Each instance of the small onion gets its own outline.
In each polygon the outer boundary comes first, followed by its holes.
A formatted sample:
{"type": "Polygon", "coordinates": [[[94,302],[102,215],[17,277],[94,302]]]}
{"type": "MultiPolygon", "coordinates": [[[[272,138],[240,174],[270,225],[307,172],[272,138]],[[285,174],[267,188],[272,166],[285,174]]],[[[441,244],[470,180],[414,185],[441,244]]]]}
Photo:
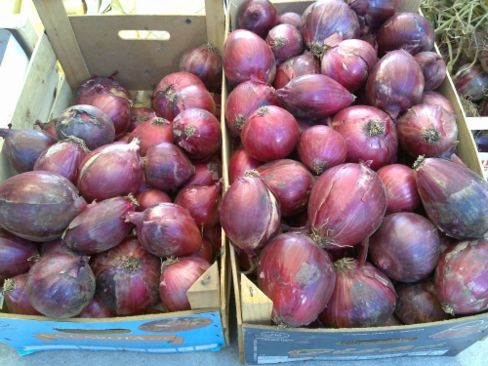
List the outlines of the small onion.
{"type": "Polygon", "coordinates": [[[216,161],[212,161],[207,163],[201,163],[195,164],[195,174],[185,184],[189,186],[194,185],[200,186],[201,185],[211,185],[218,182],[221,176],[221,170],[222,168],[220,162],[216,161]]]}
{"type": "Polygon", "coordinates": [[[229,180],[231,184],[238,178],[242,176],[249,170],[253,170],[258,167],[261,163],[250,156],[243,148],[240,148],[234,152],[231,157],[229,164],[229,180]]]}
{"type": "Polygon", "coordinates": [[[289,24],[294,26],[298,28],[301,20],[301,15],[297,13],[293,12],[286,12],[278,16],[278,23],[281,24],[289,24]]]}
{"type": "Polygon", "coordinates": [[[181,57],[179,66],[181,71],[191,72],[200,78],[209,90],[220,90],[222,79],[222,61],[217,49],[209,43],[203,45],[192,49],[188,51],[181,57]]]}
{"type": "Polygon", "coordinates": [[[11,278],[7,278],[3,284],[3,295],[4,299],[8,312],[13,314],[34,315],[41,315],[38,311],[33,308],[30,302],[28,293],[27,288],[27,284],[28,274],[24,273],[11,278]]]}
{"type": "Polygon", "coordinates": [[[171,203],[171,198],[165,192],[152,188],[148,188],[141,192],[137,195],[136,199],[139,204],[138,211],[143,211],[148,208],[152,207],[160,203],[171,203]]]}
{"type": "Polygon", "coordinates": [[[153,119],[156,115],[155,111],[153,109],[144,107],[132,107],[131,110],[130,120],[130,124],[127,132],[132,132],[139,124],[153,119]]]}
{"type": "Polygon", "coordinates": [[[104,303],[95,296],[91,301],[82,311],[77,317],[82,318],[103,318],[114,317],[115,313],[104,303]]]}
{"type": "Polygon", "coordinates": [[[488,74],[484,73],[478,66],[463,65],[454,77],[455,85],[457,90],[460,95],[469,100],[474,101],[478,101],[488,96],[488,74]]]}
{"type": "Polygon", "coordinates": [[[237,17],[238,21],[238,28],[246,29],[255,33],[261,37],[264,38],[268,32],[276,23],[276,9],[270,1],[266,0],[245,0],[239,8],[237,17]]]}
{"type": "Polygon", "coordinates": [[[277,63],[281,63],[291,58],[292,57],[300,55],[303,51],[303,40],[300,31],[295,26],[287,24],[279,24],[272,28],[269,32],[266,38],[266,42],[273,51],[277,63]]]}
{"type": "Polygon", "coordinates": [[[137,126],[132,132],[130,136],[129,142],[137,138],[140,144],[140,149],[139,151],[141,156],[145,156],[149,148],[163,142],[172,143],[173,141],[173,123],[161,117],[154,117],[137,125],[137,126]]]}
{"type": "Polygon", "coordinates": [[[409,212],[415,211],[421,201],[417,191],[417,187],[415,177],[415,173],[412,169],[405,165],[399,164],[391,164],[380,168],[377,172],[378,176],[384,185],[387,199],[387,214],[406,211],[409,212]]]}
{"type": "Polygon", "coordinates": [[[5,231],[0,229],[0,283],[5,279],[11,277],[27,272],[38,255],[38,251],[35,244],[23,239],[17,237],[5,231]]]}
{"type": "Polygon", "coordinates": [[[428,91],[424,93],[422,97],[421,104],[427,104],[436,105],[441,107],[450,113],[455,114],[454,109],[452,103],[444,96],[443,95],[433,91],[428,91]]]}
{"type": "Polygon", "coordinates": [[[274,88],[279,89],[285,87],[289,81],[297,77],[309,74],[320,74],[320,64],[317,58],[310,52],[306,51],[301,55],[288,59],[277,67],[276,76],[274,80],[274,88]]]}
{"type": "Polygon", "coordinates": [[[174,203],[179,205],[187,209],[199,227],[207,227],[216,225],[219,221],[219,216],[218,209],[220,201],[221,188],[221,184],[217,183],[209,186],[186,186],[180,190],[175,199],[174,203]]]}
{"type": "Polygon", "coordinates": [[[414,57],[419,64],[423,72],[425,83],[424,91],[434,90],[440,87],[446,76],[446,65],[442,57],[438,54],[434,52],[430,51],[427,51],[418,53],[414,57]]]}

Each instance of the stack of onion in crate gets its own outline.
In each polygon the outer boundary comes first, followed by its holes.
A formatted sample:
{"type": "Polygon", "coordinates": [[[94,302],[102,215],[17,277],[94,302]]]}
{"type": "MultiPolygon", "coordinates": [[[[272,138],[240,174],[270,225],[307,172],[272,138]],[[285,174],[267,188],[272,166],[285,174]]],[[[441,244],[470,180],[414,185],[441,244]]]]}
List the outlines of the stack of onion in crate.
{"type": "Polygon", "coordinates": [[[51,318],[124,316],[191,309],[186,292],[220,254],[220,230],[218,210],[221,195],[220,160],[221,134],[213,92],[219,94],[222,71],[221,58],[213,47],[206,45],[188,51],[181,59],[181,71],[166,75],[157,85],[152,94],[152,109],[132,107],[128,91],[111,77],[92,77],[76,89],[75,103],[55,119],[44,124],[39,123],[41,130],[26,130],[5,129],[0,132],[5,139],[4,152],[17,174],[0,184],[0,279],[7,310],[12,313],[36,315],[41,314],[51,318]]]}
{"type": "Polygon", "coordinates": [[[221,223],[237,253],[241,270],[249,275],[273,302],[273,322],[292,327],[366,327],[427,322],[486,311],[488,307],[488,242],[482,238],[488,230],[488,185],[454,155],[458,132],[451,102],[435,91],[445,79],[445,67],[433,50],[433,29],[428,21],[416,13],[397,12],[398,1],[358,1],[324,0],[313,3],[301,14],[277,14],[273,4],[265,0],[244,1],[238,12],[237,29],[228,35],[223,52],[224,72],[232,89],[226,102],[226,120],[228,131],[234,138],[234,151],[229,163],[231,185],[224,195],[220,212],[221,223]]]}

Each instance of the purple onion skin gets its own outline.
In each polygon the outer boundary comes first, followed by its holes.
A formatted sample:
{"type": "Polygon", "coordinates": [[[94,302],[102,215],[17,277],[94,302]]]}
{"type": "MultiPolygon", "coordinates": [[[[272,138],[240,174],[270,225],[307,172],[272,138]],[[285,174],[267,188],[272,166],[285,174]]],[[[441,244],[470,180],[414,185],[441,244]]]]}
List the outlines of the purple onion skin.
{"type": "Polygon", "coordinates": [[[86,306],[78,316],[80,318],[103,318],[114,317],[115,313],[106,305],[95,296],[90,303],[86,306]]]}
{"type": "Polygon", "coordinates": [[[57,240],[48,242],[42,244],[40,251],[41,252],[41,256],[45,256],[54,253],[68,254],[69,255],[77,256],[79,255],[75,253],[66,246],[62,239],[57,240]]]}
{"type": "Polygon", "coordinates": [[[266,0],[245,0],[238,10],[238,28],[246,29],[255,33],[264,39],[269,31],[276,23],[276,9],[270,1],[266,0]]]}
{"type": "Polygon", "coordinates": [[[455,75],[454,79],[456,88],[459,94],[469,100],[476,101],[482,100],[482,99],[487,97],[488,93],[488,74],[484,73],[478,66],[466,67],[469,65],[465,65],[460,67],[460,71],[455,75]]]}
{"type": "Polygon", "coordinates": [[[27,272],[31,266],[34,260],[38,255],[37,247],[35,244],[23,239],[17,237],[5,231],[0,229],[0,283],[5,279],[11,277],[27,272]]]}
{"type": "Polygon", "coordinates": [[[281,24],[289,24],[294,26],[298,28],[300,24],[301,19],[301,15],[297,13],[293,12],[285,12],[278,17],[278,23],[281,24]]]}
{"type": "Polygon", "coordinates": [[[209,43],[203,45],[192,49],[188,51],[181,57],[180,64],[180,70],[190,72],[198,76],[209,90],[214,91],[219,91],[221,86],[222,78],[222,60],[219,54],[219,51],[209,43]]]}
{"type": "Polygon", "coordinates": [[[88,263],[89,257],[78,257],[70,255],[58,253],[53,253],[43,257],[33,265],[28,275],[27,288],[29,295],[29,299],[33,307],[42,314],[51,318],[69,318],[78,315],[86,305],[90,302],[94,295],[95,291],[95,277],[88,263]]]}
{"type": "Polygon", "coordinates": [[[367,25],[373,28],[377,28],[381,26],[387,19],[394,15],[400,4],[400,0],[347,0],[348,5],[355,11],[358,15],[363,17],[367,25]]]}
{"type": "Polygon", "coordinates": [[[437,92],[433,91],[428,91],[424,93],[422,97],[421,104],[427,104],[436,105],[441,107],[450,113],[454,114],[455,112],[451,102],[444,96],[441,94],[437,92]]]}
{"type": "Polygon", "coordinates": [[[0,184],[0,227],[22,238],[37,242],[45,242],[60,238],[64,230],[72,219],[80,213],[86,206],[86,201],[80,196],[75,186],[67,179],[57,174],[44,171],[37,171],[19,174],[8,179],[0,184]]]}
{"type": "Polygon", "coordinates": [[[5,304],[9,313],[17,314],[30,315],[41,315],[38,311],[33,308],[29,301],[27,287],[26,287],[28,275],[27,273],[23,273],[11,278],[6,279],[3,285],[3,293],[5,304]]]}
{"type": "Polygon", "coordinates": [[[431,51],[417,53],[414,57],[422,69],[424,77],[425,83],[424,91],[434,90],[440,87],[444,80],[446,76],[446,65],[442,57],[436,53],[431,51]]]}
{"type": "Polygon", "coordinates": [[[277,63],[281,63],[292,57],[300,55],[303,51],[303,42],[301,34],[295,26],[287,24],[279,24],[272,28],[269,32],[266,38],[266,42],[271,48],[275,56],[277,63]]]}
{"type": "Polygon", "coordinates": [[[277,89],[283,88],[291,80],[297,77],[309,74],[320,74],[320,65],[318,60],[311,52],[306,51],[301,55],[288,59],[277,67],[276,75],[273,86],[277,89]]]}
{"type": "Polygon", "coordinates": [[[47,134],[41,131],[29,129],[0,129],[0,137],[4,137],[5,141],[3,147],[3,151],[11,165],[16,171],[17,173],[21,173],[33,170],[35,162],[42,153],[45,150],[56,142],[56,140],[47,134]]]}

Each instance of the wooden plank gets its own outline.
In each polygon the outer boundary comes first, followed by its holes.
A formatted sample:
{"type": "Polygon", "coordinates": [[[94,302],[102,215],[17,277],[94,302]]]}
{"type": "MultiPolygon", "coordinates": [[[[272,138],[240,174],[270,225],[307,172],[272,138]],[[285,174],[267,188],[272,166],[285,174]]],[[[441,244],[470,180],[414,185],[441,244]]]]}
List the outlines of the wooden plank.
{"type": "Polygon", "coordinates": [[[72,104],[73,96],[73,92],[66,79],[63,75],[61,75],[58,83],[56,95],[53,104],[49,113],[48,120],[59,116],[66,108],[72,104]]]}
{"type": "Polygon", "coordinates": [[[214,262],[199,278],[190,288],[187,292],[187,296],[192,310],[215,308],[220,308],[220,291],[218,262],[214,262]]]}
{"type": "Polygon", "coordinates": [[[26,15],[22,14],[0,14],[0,28],[8,29],[12,32],[16,39],[21,45],[28,56],[31,55],[39,38],[39,37],[31,21],[26,15]]]}
{"type": "Polygon", "coordinates": [[[242,312],[242,319],[244,323],[270,324],[273,305],[272,301],[245,275],[241,272],[240,277],[240,284],[242,312]]]}
{"type": "Polygon", "coordinates": [[[224,5],[222,0],[205,0],[205,11],[209,16],[206,17],[207,39],[212,45],[218,49],[222,55],[223,47],[223,43],[225,35],[224,31],[225,25],[224,5]]]}
{"type": "Polygon", "coordinates": [[[466,117],[466,121],[468,126],[470,130],[488,130],[488,117],[466,117]]]}
{"type": "MultiPolygon", "coordinates": [[[[51,43],[62,66],[69,84],[75,89],[80,83],[90,77],[90,75],[69,20],[64,7],[62,0],[33,0],[35,6],[49,37],[51,43]]],[[[96,52],[100,52],[99,48],[96,52]]]]}

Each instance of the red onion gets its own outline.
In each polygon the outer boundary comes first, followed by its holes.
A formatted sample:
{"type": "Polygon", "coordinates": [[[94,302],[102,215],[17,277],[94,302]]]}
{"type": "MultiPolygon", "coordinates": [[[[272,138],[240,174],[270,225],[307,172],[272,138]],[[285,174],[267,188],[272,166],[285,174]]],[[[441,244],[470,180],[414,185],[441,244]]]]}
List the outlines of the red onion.
{"type": "Polygon", "coordinates": [[[428,281],[420,283],[407,285],[401,285],[396,288],[398,295],[398,299],[395,314],[404,324],[414,324],[425,323],[447,319],[447,315],[442,309],[436,295],[434,285],[432,281],[428,281]]]}
{"type": "Polygon", "coordinates": [[[313,3],[306,9],[302,16],[300,27],[304,41],[307,46],[317,57],[321,56],[324,50],[324,44],[329,37],[334,36],[338,36],[342,39],[358,38],[360,29],[358,18],[352,9],[348,7],[346,3],[340,0],[321,0],[313,3]]]}
{"type": "Polygon", "coordinates": [[[111,309],[115,314],[123,316],[140,314],[145,312],[148,308],[154,305],[158,302],[158,281],[160,274],[160,259],[148,253],[135,238],[128,238],[119,245],[105,252],[98,254],[92,258],[91,264],[96,277],[97,285],[97,297],[111,309]]]}
{"type": "Polygon", "coordinates": [[[5,139],[3,146],[3,153],[6,157],[13,168],[19,173],[30,171],[32,170],[37,159],[45,150],[55,143],[55,139],[44,132],[30,129],[8,129],[0,128],[0,137],[5,139]]]}
{"type": "Polygon", "coordinates": [[[222,97],[221,94],[219,94],[211,92],[211,95],[214,100],[216,107],[216,111],[215,115],[218,120],[219,122],[221,118],[222,101],[222,97]]]}
{"type": "Polygon", "coordinates": [[[270,1],[266,0],[245,0],[239,8],[237,18],[238,16],[238,28],[246,29],[255,33],[264,39],[269,31],[276,23],[276,9],[270,1]]]}
{"type": "Polygon", "coordinates": [[[454,77],[455,83],[456,88],[460,95],[471,101],[478,101],[488,96],[488,74],[484,73],[478,66],[465,65],[460,68],[454,77]]]}
{"type": "Polygon", "coordinates": [[[318,125],[309,128],[302,133],[297,148],[298,154],[301,162],[305,164],[309,169],[317,175],[321,174],[327,169],[345,162],[347,154],[347,147],[344,138],[337,132],[328,126],[318,125]]]}
{"type": "Polygon", "coordinates": [[[252,253],[267,243],[279,230],[281,217],[279,205],[276,198],[267,187],[261,178],[252,173],[249,173],[244,176],[237,178],[226,192],[223,197],[220,209],[220,221],[223,228],[232,244],[247,253],[252,253]]]}
{"type": "Polygon", "coordinates": [[[261,163],[250,156],[243,148],[240,148],[234,152],[231,157],[229,164],[229,179],[231,184],[238,178],[242,176],[249,170],[253,170],[258,167],[261,163]]]}
{"type": "Polygon", "coordinates": [[[412,54],[416,54],[423,51],[431,51],[434,46],[434,30],[432,24],[420,14],[411,12],[398,12],[389,18],[380,28],[377,33],[377,41],[381,52],[385,53],[392,50],[403,49],[412,54]]]}
{"type": "Polygon", "coordinates": [[[38,256],[38,251],[35,244],[23,239],[17,237],[5,231],[0,229],[0,283],[6,278],[12,277],[24,273],[28,271],[35,258],[38,256]]]}
{"type": "MultiPolygon", "coordinates": [[[[57,121],[56,119],[53,119],[49,121],[44,123],[42,121],[38,120],[35,121],[34,126],[36,126],[40,128],[43,132],[52,138],[52,139],[57,140],[58,138],[56,127],[57,121]]],[[[30,129],[27,130],[31,131],[30,129]]]]}
{"type": "Polygon", "coordinates": [[[329,125],[344,137],[347,148],[347,160],[351,162],[362,162],[371,161],[370,168],[376,170],[385,165],[395,162],[397,153],[398,144],[397,133],[395,125],[391,118],[383,111],[374,107],[362,105],[356,105],[344,109],[337,113],[329,125]]]}
{"type": "Polygon", "coordinates": [[[0,227],[22,238],[38,242],[45,242],[59,238],[72,219],[78,215],[86,206],[85,200],[79,196],[77,189],[69,180],[55,173],[43,171],[21,173],[4,181],[0,185],[0,227]]]}
{"type": "Polygon", "coordinates": [[[398,121],[397,126],[399,142],[404,150],[410,155],[414,157],[421,155],[432,157],[439,156],[457,145],[458,131],[455,115],[438,106],[426,104],[418,104],[409,109],[398,121]]]}
{"type": "Polygon", "coordinates": [[[13,314],[36,315],[41,315],[38,311],[33,308],[30,302],[26,285],[28,276],[27,272],[11,278],[6,279],[3,285],[3,295],[4,299],[8,312],[13,314]]]}
{"type": "Polygon", "coordinates": [[[162,203],[147,209],[143,212],[130,212],[127,216],[127,220],[137,226],[137,236],[140,241],[142,246],[151,253],[159,257],[182,256],[191,254],[199,249],[201,245],[202,239],[199,229],[189,211],[185,208],[173,203],[162,203]]]}
{"type": "Polygon", "coordinates": [[[181,58],[179,67],[181,71],[184,71],[192,73],[199,77],[208,89],[218,91],[220,90],[222,79],[222,61],[217,49],[211,44],[207,42],[207,43],[198,47],[191,49],[183,54],[181,58]]]}
{"type": "Polygon", "coordinates": [[[372,262],[390,278],[396,281],[411,283],[416,282],[425,278],[433,271],[438,261],[440,253],[440,240],[438,232],[435,226],[427,219],[415,213],[406,212],[392,214],[385,217],[378,231],[371,237],[369,249],[369,256],[372,262]]]}
{"type": "Polygon", "coordinates": [[[115,313],[104,303],[95,296],[91,301],[82,311],[78,316],[78,318],[103,318],[114,317],[115,313]]]}
{"type": "Polygon", "coordinates": [[[320,316],[320,320],[326,325],[338,328],[355,327],[370,327],[384,324],[392,315],[394,311],[396,303],[396,293],[392,283],[384,274],[368,263],[361,265],[353,258],[343,258],[334,263],[337,278],[335,288],[332,297],[327,306],[320,316]]]}
{"type": "Polygon", "coordinates": [[[213,244],[209,241],[207,239],[203,239],[200,247],[198,251],[190,255],[191,257],[195,257],[200,258],[210,263],[213,261],[213,244]]]}
{"type": "Polygon", "coordinates": [[[278,23],[281,24],[289,24],[294,26],[298,28],[301,20],[301,15],[297,13],[293,12],[286,12],[278,16],[278,23]]]}
{"type": "Polygon", "coordinates": [[[90,302],[94,295],[95,291],[95,277],[88,263],[89,257],[79,257],[67,254],[59,253],[51,253],[50,255],[44,256],[32,266],[28,274],[27,289],[32,307],[44,315],[51,318],[68,318],[78,315],[86,305],[90,302]]]}
{"type": "Polygon", "coordinates": [[[368,78],[366,86],[366,96],[370,104],[387,112],[392,118],[396,119],[399,114],[414,105],[419,103],[422,97],[424,86],[424,79],[422,70],[413,57],[405,51],[400,50],[387,53],[374,67],[368,78]]]}
{"type": "Polygon", "coordinates": [[[222,244],[221,242],[222,240],[222,229],[220,225],[216,225],[212,227],[207,227],[203,229],[204,243],[206,240],[204,239],[206,239],[210,242],[212,246],[213,252],[218,253],[220,253],[222,244]]]}
{"type": "Polygon", "coordinates": [[[180,190],[174,201],[177,204],[187,209],[199,227],[215,226],[219,221],[219,216],[218,209],[220,201],[221,188],[221,184],[217,183],[209,186],[187,186],[180,190]]]}
{"type": "Polygon", "coordinates": [[[400,4],[400,0],[348,0],[346,1],[353,10],[359,15],[363,17],[368,25],[374,28],[381,26],[387,19],[394,15],[400,4]]]}
{"type": "Polygon", "coordinates": [[[443,95],[433,91],[428,91],[424,93],[422,97],[421,104],[427,104],[436,105],[441,107],[450,113],[455,114],[454,109],[450,101],[444,96],[443,95]]]}
{"type": "Polygon", "coordinates": [[[393,314],[392,316],[385,321],[381,326],[399,326],[403,324],[403,323],[398,320],[393,314]]]}
{"type": "Polygon", "coordinates": [[[256,82],[271,83],[274,78],[276,70],[276,65],[273,52],[263,39],[251,32],[243,29],[238,29],[229,34],[224,44],[223,57],[225,75],[230,82],[236,84],[251,80],[256,82]]]}
{"type": "Polygon", "coordinates": [[[115,136],[119,137],[125,134],[129,127],[130,123],[131,103],[128,92],[121,84],[111,78],[101,77],[92,77],[79,86],[76,92],[74,104],[88,104],[98,108],[109,116],[113,122],[115,130],[115,136]]]}
{"type": "Polygon", "coordinates": [[[296,161],[288,159],[283,159],[264,164],[256,169],[266,184],[277,199],[281,208],[281,212],[284,217],[289,217],[297,214],[305,210],[307,205],[311,189],[314,182],[313,178],[309,171],[300,163],[296,161]]]}
{"type": "Polygon", "coordinates": [[[297,123],[293,115],[281,107],[273,106],[265,106],[258,109],[249,117],[241,132],[241,140],[245,149],[252,158],[261,161],[270,161],[287,157],[294,149],[298,141],[300,135],[297,123]]]}
{"type": "Polygon", "coordinates": [[[333,291],[336,280],[336,275],[330,258],[326,252],[321,249],[307,236],[299,233],[286,233],[278,236],[271,240],[264,249],[260,257],[258,267],[258,286],[273,302],[273,321],[278,324],[285,324],[289,326],[296,327],[307,325],[313,322],[328,303],[333,291]]]}
{"type": "Polygon", "coordinates": [[[149,148],[163,142],[172,143],[173,141],[173,123],[161,117],[155,117],[141,123],[135,128],[131,134],[130,141],[137,138],[140,143],[140,155],[145,156],[149,148]]]}
{"type": "Polygon", "coordinates": [[[363,86],[367,80],[369,73],[378,61],[376,51],[368,42],[358,39],[349,39],[341,42],[335,47],[326,52],[323,56],[321,63],[321,73],[334,79],[351,92],[354,92],[363,86]]]}
{"type": "Polygon", "coordinates": [[[414,57],[419,64],[423,72],[425,83],[424,91],[434,90],[440,87],[446,76],[446,65],[442,57],[438,54],[434,52],[430,51],[427,51],[418,53],[414,57]]]}
{"type": "Polygon", "coordinates": [[[386,210],[386,197],[383,185],[375,172],[363,165],[350,163],[339,165],[329,169],[319,177],[313,186],[309,200],[308,209],[309,224],[312,231],[312,238],[319,244],[327,249],[336,247],[353,246],[370,236],[380,225],[386,210]]]}
{"type": "Polygon", "coordinates": [[[143,211],[148,208],[156,205],[160,203],[171,203],[171,199],[166,193],[156,189],[148,188],[141,192],[137,195],[136,199],[139,204],[138,211],[143,211]]]}
{"type": "Polygon", "coordinates": [[[220,179],[220,173],[222,168],[220,162],[210,162],[204,163],[195,164],[195,173],[186,183],[186,185],[190,186],[194,185],[198,186],[205,185],[211,185],[218,182],[220,179]]]}
{"type": "Polygon", "coordinates": [[[101,146],[86,156],[80,167],[80,171],[78,181],[78,187],[83,196],[90,201],[95,200],[101,200],[113,197],[127,195],[138,191],[143,179],[143,163],[138,153],[139,147],[139,141],[133,140],[130,144],[116,142],[108,145],[101,146]]]}
{"type": "Polygon", "coordinates": [[[221,145],[221,137],[220,124],[216,117],[204,109],[192,108],[183,111],[173,121],[174,143],[187,152],[190,158],[196,160],[205,160],[209,158],[217,152],[221,145]]]}
{"type": "Polygon", "coordinates": [[[274,88],[263,83],[257,83],[253,81],[247,81],[236,86],[229,94],[226,103],[226,109],[225,114],[227,126],[230,133],[235,136],[238,136],[247,119],[254,111],[260,107],[273,104],[277,104],[276,92],[274,88]]]}
{"type": "Polygon", "coordinates": [[[476,174],[461,164],[438,158],[429,158],[425,159],[418,159],[415,165],[417,186],[421,200],[429,218],[440,230],[450,236],[460,240],[475,238],[482,238],[488,230],[488,183],[476,174]]]}
{"type": "Polygon", "coordinates": [[[488,117],[488,99],[487,97],[481,105],[481,110],[480,115],[484,117],[488,117]]]}
{"type": "Polygon", "coordinates": [[[175,191],[191,178],[195,171],[194,166],[181,149],[170,143],[161,143],[150,148],[147,153],[145,167],[145,175],[147,183],[156,188],[166,191],[175,191]]]}
{"type": "Polygon", "coordinates": [[[436,270],[435,281],[435,287],[438,298],[445,313],[453,315],[464,315],[482,312],[488,310],[488,268],[486,264],[488,263],[488,241],[484,240],[479,240],[475,241],[467,241],[459,243],[454,247],[446,252],[442,255],[436,270]]]}
{"type": "Polygon", "coordinates": [[[318,74],[300,76],[293,79],[283,88],[278,90],[277,93],[282,102],[286,107],[296,118],[311,119],[323,119],[350,105],[356,97],[350,93],[340,84],[327,76],[318,74]]]}
{"type": "Polygon", "coordinates": [[[142,107],[132,107],[131,110],[130,120],[130,124],[129,128],[127,132],[131,132],[140,124],[147,121],[151,120],[156,117],[156,114],[154,110],[150,108],[142,107]]]}
{"type": "Polygon", "coordinates": [[[415,211],[421,201],[417,191],[417,187],[415,177],[415,173],[412,169],[405,165],[399,164],[391,164],[380,168],[377,172],[378,176],[384,185],[387,199],[387,214],[406,211],[408,212],[415,211]]]}
{"type": "Polygon", "coordinates": [[[200,258],[190,257],[175,259],[169,259],[162,264],[159,288],[160,297],[164,305],[171,311],[179,311],[191,309],[187,296],[187,292],[191,287],[210,266],[208,262],[200,258]]]}
{"type": "Polygon", "coordinates": [[[167,74],[157,85],[154,90],[152,96],[152,107],[156,112],[160,116],[171,121],[182,111],[189,108],[199,108],[207,110],[213,114],[216,112],[216,106],[212,96],[205,87],[202,81],[196,75],[183,71],[167,74]]]}
{"type": "Polygon", "coordinates": [[[57,240],[44,243],[42,243],[41,250],[41,255],[44,256],[54,253],[68,254],[71,255],[75,256],[79,256],[79,255],[70,250],[65,244],[62,239],[57,240]]]}
{"type": "Polygon", "coordinates": [[[270,30],[266,38],[266,42],[273,51],[277,63],[281,63],[291,58],[292,57],[300,55],[303,51],[303,40],[300,31],[295,26],[288,24],[278,24],[270,30]]]}
{"type": "Polygon", "coordinates": [[[289,81],[297,77],[309,74],[320,74],[320,64],[317,58],[310,52],[306,51],[301,55],[288,59],[277,67],[276,76],[274,80],[274,88],[279,89],[285,87],[289,81]]]}

